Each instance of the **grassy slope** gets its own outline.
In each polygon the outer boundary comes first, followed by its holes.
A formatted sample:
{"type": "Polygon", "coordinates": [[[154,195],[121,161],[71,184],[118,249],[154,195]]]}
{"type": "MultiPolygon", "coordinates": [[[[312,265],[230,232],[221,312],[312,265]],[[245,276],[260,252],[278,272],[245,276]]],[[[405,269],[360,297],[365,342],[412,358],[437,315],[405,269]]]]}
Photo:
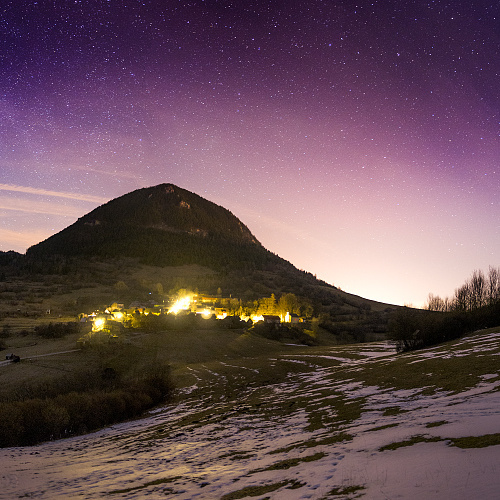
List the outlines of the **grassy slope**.
{"type": "MultiPolygon", "coordinates": [[[[74,321],[79,312],[89,312],[115,300],[127,303],[132,300],[151,298],[150,291],[155,290],[158,283],[163,284],[164,292],[181,287],[194,288],[193,283],[204,283],[206,287],[217,288],[220,281],[216,274],[209,269],[197,265],[159,268],[151,266],[138,265],[134,260],[122,260],[118,262],[93,262],[81,271],[81,275],[71,275],[23,276],[11,277],[0,283],[0,332],[8,329],[9,336],[0,339],[0,346],[6,347],[1,353],[15,352],[24,359],[46,353],[70,350],[76,348],[76,336],[56,341],[18,335],[23,330],[31,331],[38,324],[59,321],[74,321]],[[115,284],[124,281],[126,290],[118,289],[115,284]]],[[[113,351],[109,354],[92,352],[63,354],[44,358],[34,358],[32,362],[21,363],[22,367],[0,371],[0,395],[17,390],[16,387],[26,382],[42,382],[90,367],[96,369],[106,364],[136,366],[138,371],[143,364],[156,357],[175,366],[187,363],[205,362],[209,359],[255,356],[259,348],[264,355],[289,348],[259,337],[218,331],[214,332],[194,332],[190,334],[177,332],[165,333],[164,337],[143,337],[150,339],[147,343],[137,341],[139,336],[129,335],[126,355],[124,350],[118,355],[113,351]]],[[[377,303],[371,303],[334,289],[317,285],[318,289],[325,288],[325,293],[344,295],[354,304],[358,299],[371,304],[373,312],[387,306],[377,303]]],[[[326,333],[323,343],[332,344],[332,338],[326,333]]],[[[354,307],[343,305],[347,312],[354,311],[360,313],[354,307]]],[[[274,283],[273,276],[269,271],[266,280],[274,283]]],[[[270,294],[275,288],[270,288],[264,292],[270,294]]]]}
{"type": "Polygon", "coordinates": [[[373,301],[350,294],[317,280],[311,275],[295,270],[290,265],[264,270],[255,270],[242,273],[241,270],[220,274],[209,268],[198,265],[169,266],[161,267],[139,264],[135,258],[103,261],[92,260],[73,263],[71,271],[66,274],[12,274],[0,283],[0,328],[6,317],[13,317],[18,310],[23,316],[26,312],[42,315],[50,308],[54,314],[76,314],[89,311],[94,307],[101,307],[111,301],[130,302],[134,300],[161,299],[165,296],[156,294],[159,283],[164,294],[184,288],[212,294],[220,287],[224,296],[232,295],[243,300],[252,300],[275,294],[277,298],[283,293],[291,293],[308,298],[321,307],[319,313],[332,311],[336,314],[353,314],[357,316],[362,312],[382,312],[394,306],[373,301]]]}
{"type": "MultiPolygon", "coordinates": [[[[185,435],[190,442],[197,430],[204,436],[204,427],[221,429],[230,428],[233,415],[243,422],[280,422],[302,415],[301,428],[288,438],[277,442],[269,441],[265,448],[229,449],[219,458],[228,468],[241,463],[240,483],[227,487],[227,498],[239,498],[248,494],[302,486],[306,482],[308,461],[324,465],[334,460],[339,451],[357,454],[370,453],[386,460],[401,450],[430,445],[452,448],[480,448],[500,444],[500,434],[488,429],[474,436],[467,425],[463,434],[452,428],[460,418],[454,409],[470,397],[469,390],[498,391],[500,342],[485,331],[454,342],[417,352],[398,355],[381,344],[366,345],[305,347],[284,345],[240,331],[216,331],[204,330],[131,335],[128,343],[113,351],[95,351],[93,355],[103,357],[117,369],[127,366],[138,369],[146,363],[169,361],[179,388],[188,390],[178,395],[191,409],[173,417],[168,427],[162,424],[141,430],[141,439],[145,442],[185,435]],[[301,470],[303,483],[293,483],[301,470]],[[369,441],[374,448],[366,452],[369,441]],[[378,352],[374,358],[368,351],[378,352]],[[491,387],[483,387],[485,380],[491,387]]],[[[4,384],[6,373],[26,373],[31,369],[58,370],[58,356],[44,358],[42,367],[39,361],[0,368],[0,383],[4,384]]],[[[47,352],[54,348],[70,347],[72,339],[45,343],[35,346],[25,346],[26,352],[47,352]]],[[[351,498],[342,481],[331,488],[333,498],[351,498]]],[[[353,493],[371,485],[353,477],[347,482],[353,493]]],[[[88,353],[71,353],[67,359],[75,362],[87,359],[88,353]]],[[[183,477],[178,479],[184,486],[188,479],[183,477]]],[[[151,487],[149,482],[134,488],[151,487]]],[[[169,478],[173,485],[178,480],[169,478]]]]}
{"type": "Polygon", "coordinates": [[[38,384],[88,370],[101,370],[107,367],[111,367],[121,373],[128,374],[138,372],[152,363],[171,365],[177,386],[181,388],[195,381],[188,368],[234,360],[252,359],[251,364],[259,363],[260,358],[302,350],[301,346],[289,346],[251,334],[242,330],[215,330],[181,331],[172,330],[167,332],[149,334],[138,332],[126,331],[122,342],[112,346],[78,350],[77,341],[79,335],[70,335],[62,339],[43,339],[32,336],[12,336],[4,340],[6,348],[2,353],[13,352],[21,357],[23,362],[0,367],[0,397],[11,399],[10,395],[17,392],[18,388],[27,384],[38,384]]]}
{"type": "MultiPolygon", "coordinates": [[[[138,372],[152,363],[171,365],[178,388],[184,388],[198,381],[203,376],[210,385],[214,383],[212,371],[230,378],[243,370],[258,370],[259,374],[247,375],[247,379],[253,379],[253,383],[268,382],[269,378],[278,379],[290,373],[309,372],[322,365],[330,366],[337,363],[325,355],[331,352],[334,344],[328,336],[319,339],[322,345],[314,347],[289,345],[266,339],[242,330],[220,330],[189,331],[174,330],[157,333],[126,332],[120,344],[78,351],[76,341],[79,335],[70,335],[62,339],[42,339],[32,336],[12,336],[3,340],[6,347],[2,354],[13,352],[21,356],[23,362],[0,367],[0,396],[6,397],[22,385],[63,378],[83,370],[111,367],[124,374],[138,372]],[[271,360],[307,356],[308,364],[282,363],[279,368],[271,360]]],[[[337,376],[393,390],[417,388],[426,395],[441,390],[457,392],[476,385],[485,373],[497,373],[496,356],[476,356],[460,354],[464,351],[464,341],[457,341],[426,350],[428,352],[449,353],[445,356],[421,358],[419,352],[395,356],[389,359],[373,360],[360,366],[337,368],[337,376]]],[[[337,356],[356,360],[360,349],[352,346],[335,346],[334,351],[337,356]]],[[[228,389],[221,386],[221,391],[228,389]]]]}

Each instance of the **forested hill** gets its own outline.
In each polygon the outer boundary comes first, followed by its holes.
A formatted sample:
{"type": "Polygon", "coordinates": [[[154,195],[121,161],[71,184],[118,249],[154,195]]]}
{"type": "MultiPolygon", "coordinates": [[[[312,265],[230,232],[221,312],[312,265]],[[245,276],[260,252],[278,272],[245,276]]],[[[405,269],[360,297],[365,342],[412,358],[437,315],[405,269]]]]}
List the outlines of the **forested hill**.
{"type": "Polygon", "coordinates": [[[388,306],[347,293],[318,279],[310,273],[298,269],[289,262],[263,247],[244,224],[228,210],[192,193],[171,184],[163,184],[156,186],[137,190],[113,200],[95,209],[55,235],[28,249],[26,255],[11,253],[0,255],[0,273],[35,278],[43,284],[45,275],[58,275],[69,287],[77,283],[98,284],[111,290],[109,300],[116,300],[116,283],[123,281],[126,285],[127,300],[143,299],[142,294],[158,288],[159,283],[166,290],[185,288],[214,294],[220,287],[226,295],[249,301],[292,293],[310,305],[314,318],[319,318],[322,327],[342,338],[362,340],[386,331],[388,306]],[[153,286],[146,285],[152,278],[140,278],[139,273],[149,273],[140,266],[156,268],[153,286]],[[192,265],[204,270],[192,276],[183,272],[192,265]],[[172,276],[167,276],[167,269],[174,269],[172,276]]]}
{"type": "Polygon", "coordinates": [[[153,187],[140,189],[115,199],[95,209],[59,233],[28,249],[27,258],[50,258],[57,255],[69,257],[133,257],[151,265],[179,265],[196,263],[218,269],[253,264],[262,265],[277,258],[264,249],[246,226],[228,210],[186,190],[170,184],[163,184],[153,187]]]}
{"type": "MultiPolygon", "coordinates": [[[[8,273],[8,267],[20,269],[29,274],[38,273],[66,274],[74,272],[81,274],[96,268],[95,261],[118,262],[122,259],[132,259],[139,264],[162,267],[182,266],[195,264],[216,271],[218,284],[236,295],[244,294],[249,297],[260,297],[271,294],[292,293],[308,297],[324,306],[335,304],[335,311],[349,304],[345,313],[361,308],[364,312],[374,306],[378,309],[384,305],[343,292],[304,271],[299,270],[289,262],[263,247],[244,224],[228,210],[195,194],[171,184],[162,184],[152,187],[140,189],[112,200],[90,212],[60,232],[29,248],[25,257],[16,253],[16,258],[6,253],[4,267],[8,273]]],[[[184,286],[201,287],[201,282],[184,284],[184,286]]]]}

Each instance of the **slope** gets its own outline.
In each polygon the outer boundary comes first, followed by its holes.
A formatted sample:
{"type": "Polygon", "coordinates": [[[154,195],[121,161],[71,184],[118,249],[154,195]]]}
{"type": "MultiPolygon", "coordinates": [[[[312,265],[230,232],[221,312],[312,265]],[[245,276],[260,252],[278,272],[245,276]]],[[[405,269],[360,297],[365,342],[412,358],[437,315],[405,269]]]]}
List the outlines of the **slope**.
{"type": "Polygon", "coordinates": [[[44,241],[28,249],[27,254],[28,259],[49,259],[55,256],[76,257],[97,257],[106,258],[129,257],[138,258],[144,263],[161,266],[199,263],[219,269],[252,262],[264,262],[270,258],[270,254],[260,244],[245,225],[227,210],[195,194],[170,184],[162,184],[154,187],[139,189],[108,202],[79,219],[75,223],[44,241]]]}
{"type": "MultiPolygon", "coordinates": [[[[187,365],[182,379],[186,384],[179,395],[179,404],[159,408],[144,419],[122,424],[84,437],[44,444],[34,448],[0,450],[4,494],[66,499],[84,489],[90,499],[111,495],[117,498],[144,498],[171,495],[183,499],[198,497],[231,499],[267,496],[278,499],[369,498],[496,498],[499,482],[500,427],[497,415],[500,381],[497,359],[500,349],[500,336],[497,329],[486,332],[478,332],[458,341],[416,353],[399,355],[387,343],[315,348],[284,346],[266,353],[258,347],[247,355],[232,357],[226,348],[212,359],[187,365]]],[[[184,358],[182,343],[190,339],[166,338],[157,342],[165,356],[184,358]]],[[[234,331],[232,342],[239,343],[240,335],[234,331]]]]}
{"type": "Polygon", "coordinates": [[[137,190],[110,201],[79,219],[75,223],[44,241],[28,249],[24,265],[28,274],[55,274],[68,276],[69,282],[96,281],[109,288],[118,282],[125,283],[129,294],[125,297],[108,297],[114,300],[142,300],[141,293],[154,294],[155,289],[191,288],[213,294],[221,287],[225,296],[237,297],[246,301],[254,300],[274,294],[278,299],[281,294],[292,293],[309,301],[316,317],[322,316],[324,324],[335,333],[359,340],[366,339],[366,333],[383,332],[387,323],[386,310],[389,306],[346,293],[318,279],[310,273],[296,269],[293,265],[263,247],[244,224],[228,210],[186,190],[169,183],[137,190]],[[138,278],[140,269],[156,268],[157,281],[153,282],[138,278]],[[183,275],[182,269],[194,265],[207,269],[201,276],[183,275]],[[162,282],[161,277],[165,268],[176,269],[176,277],[162,282]],[[338,329],[332,323],[351,323],[338,329]],[[148,290],[136,285],[148,281],[148,290]],[[98,274],[104,266],[106,271],[98,274]]]}

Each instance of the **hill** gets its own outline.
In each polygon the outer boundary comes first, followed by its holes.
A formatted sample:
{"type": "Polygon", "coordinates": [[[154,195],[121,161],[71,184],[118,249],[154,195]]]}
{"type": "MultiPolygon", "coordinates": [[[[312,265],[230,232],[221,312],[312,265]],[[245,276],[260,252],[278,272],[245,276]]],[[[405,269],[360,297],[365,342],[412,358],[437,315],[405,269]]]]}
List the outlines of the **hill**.
{"type": "Polygon", "coordinates": [[[28,259],[46,259],[54,256],[116,258],[128,257],[137,258],[144,263],[159,266],[193,264],[207,265],[220,269],[233,266],[244,266],[254,261],[266,261],[268,254],[245,225],[226,209],[190,192],[170,184],[163,184],[153,187],[140,189],[110,201],[87,214],[65,229],[42,242],[28,249],[27,254],[28,259]]]}
{"type": "MultiPolygon", "coordinates": [[[[164,268],[168,267],[197,265],[212,270],[223,276],[236,272],[242,279],[232,280],[234,289],[230,292],[240,294],[245,291],[238,288],[248,286],[245,279],[254,271],[293,275],[293,280],[302,284],[304,280],[317,285],[330,286],[315,279],[309,274],[298,271],[293,265],[264,248],[241,221],[226,209],[188,191],[171,184],[162,184],[157,186],[137,190],[106,203],[81,218],[65,229],[28,249],[25,264],[28,271],[64,274],[78,268],[80,272],[96,261],[109,263],[114,260],[132,259],[139,264],[164,268]]],[[[3,261],[11,263],[16,259],[11,255],[5,255],[3,261]]],[[[262,277],[251,276],[252,282],[262,281],[262,277]]]]}
{"type": "MultiPolygon", "coordinates": [[[[48,309],[63,314],[74,314],[115,301],[128,302],[135,300],[164,300],[165,295],[181,288],[195,290],[214,295],[220,290],[227,297],[235,297],[247,302],[274,295],[276,299],[285,294],[295,294],[308,311],[306,316],[319,318],[324,327],[343,341],[360,341],[372,339],[386,332],[389,306],[346,293],[306,272],[296,268],[289,262],[264,248],[247,227],[229,211],[195,194],[171,184],[161,185],[140,189],[110,201],[87,214],[65,229],[28,249],[25,256],[11,252],[0,254],[0,271],[5,278],[0,293],[15,294],[20,301],[25,297],[39,304],[38,312],[48,309]]],[[[20,302],[18,309],[33,311],[33,306],[20,302]]]]}

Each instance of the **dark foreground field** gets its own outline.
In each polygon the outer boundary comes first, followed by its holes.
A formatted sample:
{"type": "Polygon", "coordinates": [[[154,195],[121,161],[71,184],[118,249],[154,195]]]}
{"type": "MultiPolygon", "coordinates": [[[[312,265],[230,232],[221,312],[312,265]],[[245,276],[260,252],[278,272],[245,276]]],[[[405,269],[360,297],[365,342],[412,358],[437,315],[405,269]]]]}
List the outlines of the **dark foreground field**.
{"type": "MultiPolygon", "coordinates": [[[[104,426],[136,417],[157,405],[175,401],[179,390],[192,381],[192,374],[187,367],[202,362],[209,363],[222,359],[258,357],[263,353],[284,352],[298,347],[271,341],[244,330],[228,330],[221,328],[191,330],[187,329],[150,332],[123,328],[117,329],[118,335],[112,337],[99,333],[93,335],[90,343],[81,344],[82,334],[91,327],[83,325],[76,331],[57,338],[45,338],[22,329],[18,328],[3,340],[6,356],[13,354],[22,361],[14,363],[8,360],[0,361],[0,447],[32,445],[41,442],[86,433],[104,426]]],[[[61,318],[57,323],[44,324],[49,329],[74,331],[75,323],[64,323],[61,318]]]]}
{"type": "MultiPolygon", "coordinates": [[[[409,354],[396,354],[392,345],[384,342],[343,346],[322,345],[314,347],[284,345],[240,331],[195,331],[139,334],[129,340],[135,353],[156,363],[168,362],[177,391],[175,401],[156,408],[143,418],[122,423],[91,434],[25,448],[0,449],[0,496],[50,498],[204,498],[208,499],[269,498],[278,499],[311,498],[495,498],[499,487],[500,427],[498,416],[500,379],[499,374],[500,334],[493,330],[477,333],[451,343],[409,354]]],[[[75,352],[27,361],[31,350],[39,353],[48,347],[25,346],[24,363],[0,367],[1,382],[26,369],[40,372],[83,360],[87,353],[75,352]]],[[[117,369],[131,361],[129,344],[113,354],[117,369]]]]}

